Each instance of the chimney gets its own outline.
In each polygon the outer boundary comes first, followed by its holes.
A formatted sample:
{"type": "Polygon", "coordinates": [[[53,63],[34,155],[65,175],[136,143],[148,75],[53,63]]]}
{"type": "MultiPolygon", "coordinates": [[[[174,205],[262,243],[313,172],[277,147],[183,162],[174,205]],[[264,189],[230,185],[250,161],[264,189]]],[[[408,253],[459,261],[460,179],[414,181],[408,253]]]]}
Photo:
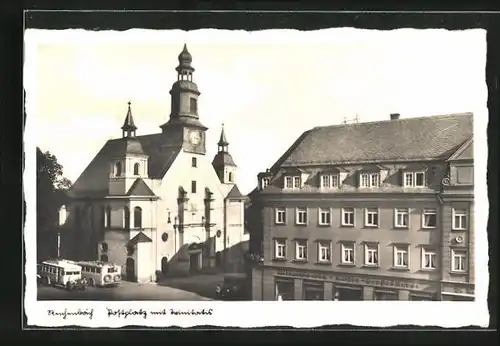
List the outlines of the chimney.
{"type": "Polygon", "coordinates": [[[398,120],[400,118],[400,114],[398,113],[394,113],[390,114],[390,119],[393,120],[398,120]]]}

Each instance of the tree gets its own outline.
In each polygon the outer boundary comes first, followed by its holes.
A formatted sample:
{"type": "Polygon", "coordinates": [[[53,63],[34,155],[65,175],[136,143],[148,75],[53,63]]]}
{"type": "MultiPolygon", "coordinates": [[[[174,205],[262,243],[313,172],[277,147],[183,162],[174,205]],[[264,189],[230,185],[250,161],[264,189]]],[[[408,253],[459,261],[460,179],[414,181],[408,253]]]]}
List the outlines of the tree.
{"type": "Polygon", "coordinates": [[[57,158],[48,151],[44,153],[37,146],[37,239],[39,259],[49,256],[54,256],[54,249],[57,249],[57,243],[53,240],[58,231],[59,208],[68,201],[67,193],[72,182],[63,176],[63,169],[62,165],[58,163],[57,158]]]}

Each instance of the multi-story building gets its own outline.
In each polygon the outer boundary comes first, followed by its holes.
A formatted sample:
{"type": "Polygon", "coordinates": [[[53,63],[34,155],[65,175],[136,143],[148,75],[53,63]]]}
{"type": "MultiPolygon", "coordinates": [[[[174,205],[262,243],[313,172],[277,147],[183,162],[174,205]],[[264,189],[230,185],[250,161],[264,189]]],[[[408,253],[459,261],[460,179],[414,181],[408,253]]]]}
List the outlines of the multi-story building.
{"type": "Polygon", "coordinates": [[[473,115],[468,113],[416,118],[400,119],[399,114],[391,114],[391,120],[314,128],[302,134],[269,171],[258,174],[258,187],[250,195],[252,207],[248,215],[251,233],[251,251],[262,256],[252,275],[252,294],[254,300],[456,300],[469,300],[474,298],[474,267],[473,115]]]}
{"type": "Polygon", "coordinates": [[[124,121],[122,138],[108,140],[73,185],[70,192],[71,202],[65,209],[69,214],[64,227],[61,255],[69,259],[111,261],[123,266],[123,272],[130,281],[153,281],[158,273],[165,275],[180,275],[219,268],[233,271],[244,270],[244,247],[240,244],[247,243],[248,237],[244,231],[244,199],[236,185],[237,167],[228,150],[228,142],[223,128],[218,145],[218,152],[211,163],[206,155],[206,127],[199,121],[198,98],[200,93],[193,79],[192,57],[185,46],[179,57],[178,76],[171,89],[171,110],[170,119],[160,127],[162,132],[138,136],[130,105],[124,121]]]}

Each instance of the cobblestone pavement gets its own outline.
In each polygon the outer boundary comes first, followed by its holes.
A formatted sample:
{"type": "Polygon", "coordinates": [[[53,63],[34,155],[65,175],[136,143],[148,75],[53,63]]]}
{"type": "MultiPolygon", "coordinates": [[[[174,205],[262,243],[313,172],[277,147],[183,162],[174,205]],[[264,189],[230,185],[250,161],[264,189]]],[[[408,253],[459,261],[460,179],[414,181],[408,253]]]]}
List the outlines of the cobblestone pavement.
{"type": "Polygon", "coordinates": [[[184,291],[188,291],[201,296],[212,299],[216,299],[216,287],[224,281],[224,273],[219,273],[217,274],[202,274],[188,277],[168,278],[163,279],[159,280],[158,285],[169,288],[182,290],[184,291]]]}
{"type": "Polygon", "coordinates": [[[177,288],[159,285],[155,283],[147,283],[143,284],[128,282],[122,282],[118,287],[100,288],[88,287],[83,291],[68,291],[62,288],[46,286],[38,286],[38,300],[91,300],[114,301],[145,300],[178,301],[189,301],[212,300],[211,299],[189,291],[177,288]]]}

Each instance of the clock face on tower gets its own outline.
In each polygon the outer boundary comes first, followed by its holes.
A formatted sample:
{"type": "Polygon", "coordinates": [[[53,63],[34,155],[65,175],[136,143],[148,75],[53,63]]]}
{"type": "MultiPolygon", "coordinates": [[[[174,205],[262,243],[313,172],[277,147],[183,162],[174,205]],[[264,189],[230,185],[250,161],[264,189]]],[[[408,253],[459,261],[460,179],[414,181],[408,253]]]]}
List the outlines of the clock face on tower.
{"type": "Polygon", "coordinates": [[[191,144],[196,146],[196,145],[200,144],[201,140],[201,135],[200,131],[196,130],[193,130],[189,135],[189,139],[191,144]]]}

